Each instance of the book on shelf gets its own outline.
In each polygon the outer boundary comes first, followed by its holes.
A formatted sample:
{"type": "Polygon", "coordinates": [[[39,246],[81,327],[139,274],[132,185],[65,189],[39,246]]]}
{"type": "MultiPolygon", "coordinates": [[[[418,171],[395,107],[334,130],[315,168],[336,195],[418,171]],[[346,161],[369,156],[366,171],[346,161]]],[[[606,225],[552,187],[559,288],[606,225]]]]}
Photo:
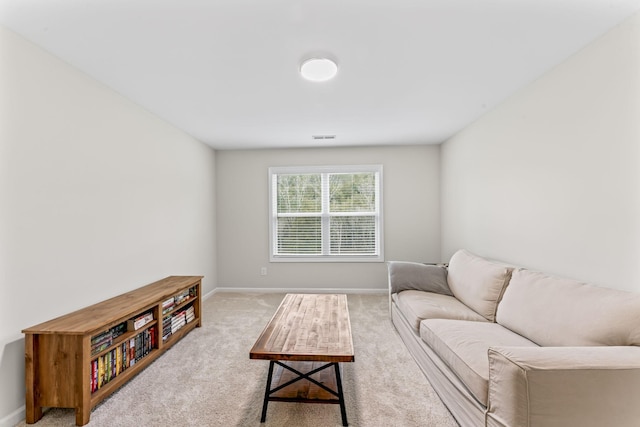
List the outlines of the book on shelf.
{"type": "Polygon", "coordinates": [[[105,374],[104,369],[104,357],[99,357],[98,360],[98,371],[97,384],[97,388],[101,388],[104,383],[105,374]]]}
{"type": "Polygon", "coordinates": [[[121,370],[124,371],[129,365],[128,361],[129,349],[129,340],[125,340],[122,344],[121,346],[122,350],[122,357],[121,370]]]}
{"type": "Polygon", "coordinates": [[[116,377],[117,375],[117,352],[116,348],[115,348],[111,350],[111,377],[112,379],[116,377]]]}
{"type": "Polygon", "coordinates": [[[163,321],[162,326],[163,327],[162,332],[162,336],[163,342],[167,340],[171,334],[171,322],[172,316],[168,315],[163,317],[163,321]]]}
{"type": "Polygon", "coordinates": [[[174,297],[175,301],[175,304],[180,304],[185,301],[191,298],[190,290],[188,289],[186,289],[174,297]]]}
{"type": "Polygon", "coordinates": [[[122,348],[123,347],[119,346],[115,348],[116,355],[115,372],[115,376],[119,375],[121,373],[122,361],[122,348]]]}
{"type": "Polygon", "coordinates": [[[135,345],[136,339],[137,338],[133,337],[129,340],[129,357],[128,355],[129,362],[129,366],[133,366],[135,364],[136,358],[136,354],[135,345]]]}
{"type": "Polygon", "coordinates": [[[136,359],[136,363],[142,356],[142,336],[143,335],[139,334],[135,337],[136,343],[135,347],[136,351],[135,357],[136,359]]]}
{"type": "Polygon", "coordinates": [[[163,302],[162,305],[162,313],[164,314],[169,312],[174,309],[175,303],[175,299],[176,298],[172,297],[163,302]]]}
{"type": "Polygon", "coordinates": [[[171,319],[172,324],[176,324],[179,323],[185,319],[185,313],[184,311],[175,312],[171,319]]]}
{"type": "Polygon", "coordinates": [[[95,336],[91,338],[91,351],[92,355],[100,352],[112,345],[113,339],[113,335],[111,330],[108,330],[95,336]]]}
{"type": "Polygon", "coordinates": [[[177,323],[179,324],[176,324],[172,325],[172,334],[174,334],[178,332],[178,330],[182,328],[183,324],[177,323]]]}
{"type": "Polygon", "coordinates": [[[105,383],[109,382],[112,378],[112,354],[113,353],[109,352],[105,354],[105,360],[104,364],[105,370],[105,383]]]}
{"type": "Polygon", "coordinates": [[[91,354],[94,355],[99,353],[105,350],[113,344],[113,340],[123,334],[127,331],[127,322],[123,322],[111,328],[96,335],[91,338],[91,354]]]}
{"type": "Polygon", "coordinates": [[[99,356],[91,361],[90,378],[90,385],[92,393],[98,390],[106,384],[111,381],[123,372],[128,367],[127,360],[130,340],[126,340],[109,351],[99,356]]]}
{"type": "Polygon", "coordinates": [[[173,334],[179,330],[186,324],[194,320],[195,320],[195,309],[193,305],[189,305],[185,308],[163,316],[162,327],[162,338],[164,342],[173,334]]]}
{"type": "Polygon", "coordinates": [[[153,328],[149,328],[149,329],[145,331],[145,337],[144,356],[148,355],[151,351],[153,347],[153,328]]]}
{"type": "Polygon", "coordinates": [[[150,311],[145,313],[127,321],[127,330],[134,331],[140,329],[146,325],[154,320],[153,313],[154,312],[150,311]]]}
{"type": "Polygon", "coordinates": [[[138,334],[129,341],[129,366],[133,365],[142,358],[149,354],[155,347],[155,335],[156,327],[153,326],[143,331],[138,334]]]}
{"type": "Polygon", "coordinates": [[[127,330],[127,322],[123,322],[111,328],[110,330],[112,334],[112,338],[114,339],[125,333],[127,330]]]}
{"type": "Polygon", "coordinates": [[[91,391],[94,392],[98,389],[98,360],[96,359],[91,362],[91,382],[90,380],[91,387],[91,391]]]}
{"type": "Polygon", "coordinates": [[[142,357],[146,356],[148,354],[149,338],[149,332],[150,331],[146,330],[142,333],[142,343],[143,341],[142,350],[142,357]]]}
{"type": "Polygon", "coordinates": [[[186,324],[186,313],[185,310],[174,313],[172,317],[171,322],[172,333],[173,333],[177,332],[180,328],[186,324]]]}
{"type": "Polygon", "coordinates": [[[186,319],[187,323],[191,322],[191,321],[195,320],[195,311],[193,305],[190,305],[186,310],[186,319]]]}
{"type": "Polygon", "coordinates": [[[112,345],[112,339],[110,339],[95,345],[93,347],[92,345],[91,354],[93,355],[97,354],[106,349],[112,345]]]}
{"type": "Polygon", "coordinates": [[[156,347],[156,327],[154,326],[149,329],[150,337],[150,349],[152,349],[156,347]]]}
{"type": "Polygon", "coordinates": [[[92,345],[113,337],[112,336],[111,330],[107,330],[105,331],[92,337],[91,339],[91,343],[92,345]]]}

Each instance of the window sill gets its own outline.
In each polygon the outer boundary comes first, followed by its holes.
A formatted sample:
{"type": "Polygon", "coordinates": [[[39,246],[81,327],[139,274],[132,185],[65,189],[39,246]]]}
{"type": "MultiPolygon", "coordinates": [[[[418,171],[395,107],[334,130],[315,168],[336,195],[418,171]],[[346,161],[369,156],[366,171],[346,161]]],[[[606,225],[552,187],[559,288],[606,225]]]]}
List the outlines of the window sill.
{"type": "Polygon", "coordinates": [[[276,256],[270,256],[270,262],[276,263],[281,262],[286,263],[290,262],[297,263],[320,263],[324,262],[337,263],[384,263],[385,261],[383,256],[354,256],[352,257],[346,256],[276,256]]]}

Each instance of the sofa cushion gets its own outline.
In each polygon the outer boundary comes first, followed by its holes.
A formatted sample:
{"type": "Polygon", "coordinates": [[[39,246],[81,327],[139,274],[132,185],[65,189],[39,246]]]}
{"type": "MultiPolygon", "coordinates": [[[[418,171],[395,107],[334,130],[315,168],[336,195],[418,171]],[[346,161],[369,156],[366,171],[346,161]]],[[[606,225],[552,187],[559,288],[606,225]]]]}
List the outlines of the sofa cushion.
{"type": "Polygon", "coordinates": [[[463,304],[454,297],[440,294],[413,290],[407,290],[394,295],[394,299],[399,309],[417,334],[418,333],[420,322],[425,319],[441,318],[448,319],[458,319],[478,321],[487,321],[484,318],[463,304]]]}
{"type": "Polygon", "coordinates": [[[447,281],[453,295],[465,304],[490,321],[494,321],[497,305],[509,281],[512,271],[511,267],[484,259],[465,250],[459,250],[452,257],[449,263],[447,281]]]}
{"type": "Polygon", "coordinates": [[[442,319],[428,319],[420,323],[420,336],[464,383],[472,394],[482,405],[487,406],[488,394],[489,367],[488,352],[489,347],[498,346],[538,347],[535,343],[495,323],[452,320],[442,319]]]}
{"type": "Polygon", "coordinates": [[[598,287],[573,280],[555,277],[542,273],[517,268],[498,308],[497,322],[543,346],[613,346],[640,345],[640,294],[598,287]]]}
{"type": "Polygon", "coordinates": [[[388,263],[389,283],[391,293],[396,293],[405,290],[419,290],[438,293],[446,295],[452,295],[447,282],[447,269],[443,266],[420,264],[422,263],[393,261],[388,263]]]}

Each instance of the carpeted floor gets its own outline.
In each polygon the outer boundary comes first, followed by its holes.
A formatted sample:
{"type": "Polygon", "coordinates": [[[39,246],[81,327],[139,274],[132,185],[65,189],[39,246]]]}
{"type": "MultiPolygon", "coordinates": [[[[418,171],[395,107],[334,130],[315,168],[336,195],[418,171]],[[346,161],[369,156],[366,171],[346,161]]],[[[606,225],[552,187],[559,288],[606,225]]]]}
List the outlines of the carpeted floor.
{"type": "MultiPolygon", "coordinates": [[[[269,402],[266,422],[260,425],[260,416],[268,366],[268,361],[249,360],[249,350],[283,298],[284,294],[262,293],[218,293],[203,302],[203,327],[197,328],[151,365],[92,411],[89,426],[179,426],[270,427],[341,426],[339,405],[269,402]]],[[[457,425],[435,393],[393,329],[388,316],[387,295],[347,295],[355,350],[355,362],[342,364],[347,415],[350,426],[371,427],[453,427],[457,425]]],[[[75,426],[73,409],[49,409],[36,425],[40,427],[75,426]]],[[[26,426],[24,421],[17,426],[26,426]]]]}

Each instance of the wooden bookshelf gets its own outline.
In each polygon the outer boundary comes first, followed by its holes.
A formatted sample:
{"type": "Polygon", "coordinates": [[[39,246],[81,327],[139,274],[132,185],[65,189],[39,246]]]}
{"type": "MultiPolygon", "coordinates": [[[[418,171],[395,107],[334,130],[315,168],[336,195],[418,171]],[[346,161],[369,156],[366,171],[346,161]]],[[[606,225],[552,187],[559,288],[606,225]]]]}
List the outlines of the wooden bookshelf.
{"type": "Polygon", "coordinates": [[[29,425],[36,422],[43,416],[42,407],[75,408],[77,426],[88,423],[93,408],[152,362],[193,329],[201,326],[201,276],[171,276],[164,279],[104,301],[23,330],[25,342],[26,421],[29,425]],[[153,313],[153,319],[137,329],[130,328],[122,332],[122,325],[148,312],[153,313]],[[172,333],[163,332],[168,325],[172,333]],[[102,363],[103,371],[96,369],[102,363]],[[167,304],[173,298],[175,303],[167,304]]]}

